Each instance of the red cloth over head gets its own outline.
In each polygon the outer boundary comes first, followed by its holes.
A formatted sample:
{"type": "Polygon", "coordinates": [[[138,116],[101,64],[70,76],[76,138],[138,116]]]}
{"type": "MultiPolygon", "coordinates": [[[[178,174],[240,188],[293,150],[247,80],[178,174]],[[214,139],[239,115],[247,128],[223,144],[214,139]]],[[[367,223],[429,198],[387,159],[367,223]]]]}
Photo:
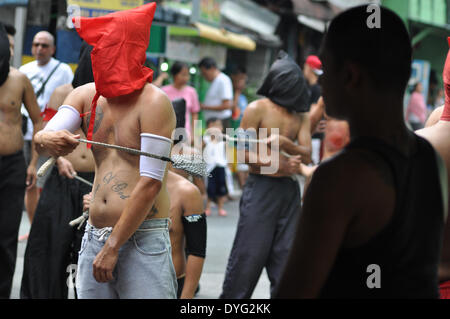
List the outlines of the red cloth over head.
{"type": "MultiPolygon", "coordinates": [[[[444,91],[445,95],[445,104],[443,112],[441,116],[441,120],[444,121],[450,121],[450,49],[449,51],[446,60],[443,72],[444,91]]],[[[450,47],[450,37],[447,38],[449,45],[450,47]]]]}
{"type": "Polygon", "coordinates": [[[146,58],[146,50],[149,44],[151,26],[156,8],[156,3],[149,3],[130,10],[114,12],[101,17],[89,18],[79,17],[73,18],[73,22],[80,37],[94,47],[91,53],[92,67],[96,89],[96,93],[91,106],[91,115],[87,138],[92,141],[95,112],[99,96],[110,98],[129,94],[144,87],[147,82],[151,82],[153,78],[153,70],[143,66],[146,58]]]}

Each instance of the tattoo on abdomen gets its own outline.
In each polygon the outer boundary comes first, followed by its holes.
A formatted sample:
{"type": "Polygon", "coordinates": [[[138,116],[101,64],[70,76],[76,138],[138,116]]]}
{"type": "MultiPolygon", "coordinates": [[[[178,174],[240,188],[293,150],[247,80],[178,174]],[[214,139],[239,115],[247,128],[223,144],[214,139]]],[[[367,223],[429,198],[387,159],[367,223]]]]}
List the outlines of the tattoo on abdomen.
{"type": "Polygon", "coordinates": [[[113,173],[114,172],[108,172],[103,178],[103,183],[104,181],[105,185],[109,185],[111,181],[113,182],[111,188],[112,191],[118,194],[118,196],[122,199],[126,199],[130,197],[129,195],[125,195],[123,192],[128,186],[128,184],[118,179],[113,173]]]}
{"type": "Polygon", "coordinates": [[[100,187],[100,184],[97,184],[94,190],[93,195],[91,199],[91,203],[93,203],[95,198],[96,194],[98,191],[100,187]]]}
{"type": "Polygon", "coordinates": [[[158,209],[154,206],[153,205],[150,211],[148,216],[146,217],[151,217],[155,216],[158,212],[158,209]]]}

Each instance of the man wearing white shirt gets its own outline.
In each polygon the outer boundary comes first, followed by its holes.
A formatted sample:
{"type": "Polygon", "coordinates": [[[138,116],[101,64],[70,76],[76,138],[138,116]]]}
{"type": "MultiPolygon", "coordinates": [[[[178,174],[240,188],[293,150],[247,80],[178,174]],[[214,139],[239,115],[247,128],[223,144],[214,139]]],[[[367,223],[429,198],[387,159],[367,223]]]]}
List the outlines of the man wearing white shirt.
{"type": "MultiPolygon", "coordinates": [[[[34,36],[32,44],[32,53],[36,60],[26,64],[18,69],[26,75],[30,80],[34,89],[41,112],[45,110],[47,104],[54,90],[59,86],[71,83],[73,79],[73,73],[71,69],[68,65],[57,60],[52,57],[56,50],[54,38],[48,31],[40,31],[34,36]]],[[[43,187],[46,177],[38,178],[37,185],[31,189],[27,189],[25,199],[25,204],[28,215],[31,222],[39,199],[39,188],[43,187]]],[[[27,118],[27,126],[24,135],[25,144],[24,149],[25,157],[28,162],[31,157],[31,143],[33,128],[32,122],[23,106],[22,107],[22,112],[27,118]]],[[[38,168],[46,159],[40,157],[38,161],[38,168]]]]}
{"type": "Polygon", "coordinates": [[[209,118],[217,118],[221,120],[224,128],[225,129],[230,127],[230,121],[232,113],[233,99],[233,88],[231,79],[217,68],[217,65],[214,59],[209,57],[205,57],[200,61],[199,66],[202,76],[211,84],[206,94],[203,104],[201,104],[201,108],[204,112],[204,117],[206,122],[209,118]]]}

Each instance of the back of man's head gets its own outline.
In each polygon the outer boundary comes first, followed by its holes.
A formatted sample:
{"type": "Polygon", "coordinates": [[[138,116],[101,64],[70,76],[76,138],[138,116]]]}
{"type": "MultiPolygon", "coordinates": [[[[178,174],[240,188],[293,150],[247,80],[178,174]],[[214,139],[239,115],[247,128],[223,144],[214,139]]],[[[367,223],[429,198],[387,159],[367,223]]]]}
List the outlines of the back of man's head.
{"type": "Polygon", "coordinates": [[[8,39],[7,34],[4,27],[2,23],[0,23],[0,86],[4,84],[8,77],[10,68],[9,62],[10,58],[9,40],[8,39]]]}
{"type": "Polygon", "coordinates": [[[93,47],[89,45],[83,40],[80,50],[80,55],[77,69],[76,69],[72,83],[72,86],[75,88],[84,85],[88,83],[94,82],[93,70],[92,69],[91,54],[93,47]]]}
{"type": "Polygon", "coordinates": [[[411,73],[412,51],[410,39],[406,28],[402,20],[392,11],[379,6],[379,17],[380,25],[374,25],[370,23],[374,13],[365,6],[358,6],[342,13],[332,20],[325,38],[323,50],[327,50],[334,60],[337,67],[342,66],[347,62],[354,63],[366,71],[374,87],[381,89],[403,94],[405,90],[411,73]]]}
{"type": "Polygon", "coordinates": [[[16,32],[16,31],[15,27],[9,24],[4,24],[5,29],[7,34],[11,36],[15,36],[16,32]]]}
{"type": "Polygon", "coordinates": [[[199,68],[204,68],[209,70],[209,69],[213,68],[217,68],[217,64],[215,60],[213,58],[209,57],[205,57],[198,63],[199,68]]]}

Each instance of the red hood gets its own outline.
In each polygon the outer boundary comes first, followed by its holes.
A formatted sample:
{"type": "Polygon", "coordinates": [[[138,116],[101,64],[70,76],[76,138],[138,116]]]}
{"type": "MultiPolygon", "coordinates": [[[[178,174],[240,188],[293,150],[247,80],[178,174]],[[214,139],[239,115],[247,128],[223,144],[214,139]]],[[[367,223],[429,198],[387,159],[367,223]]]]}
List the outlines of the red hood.
{"type": "Polygon", "coordinates": [[[150,3],[130,10],[114,12],[101,17],[89,18],[82,17],[78,18],[73,18],[73,22],[80,37],[93,47],[91,55],[93,72],[97,93],[92,102],[91,111],[91,118],[87,137],[91,140],[96,106],[99,96],[110,98],[128,94],[143,88],[145,84],[153,80],[153,71],[143,65],[146,58],[146,51],[149,44],[151,26],[156,8],[156,3],[150,3]]]}

